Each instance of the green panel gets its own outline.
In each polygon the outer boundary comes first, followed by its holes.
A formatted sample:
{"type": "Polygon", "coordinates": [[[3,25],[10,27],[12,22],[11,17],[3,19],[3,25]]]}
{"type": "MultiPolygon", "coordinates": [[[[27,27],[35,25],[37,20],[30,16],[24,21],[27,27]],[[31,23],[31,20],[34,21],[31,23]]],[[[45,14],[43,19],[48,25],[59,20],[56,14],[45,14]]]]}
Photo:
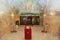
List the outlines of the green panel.
{"type": "Polygon", "coordinates": [[[20,15],[41,15],[38,13],[20,13],[20,15]]]}

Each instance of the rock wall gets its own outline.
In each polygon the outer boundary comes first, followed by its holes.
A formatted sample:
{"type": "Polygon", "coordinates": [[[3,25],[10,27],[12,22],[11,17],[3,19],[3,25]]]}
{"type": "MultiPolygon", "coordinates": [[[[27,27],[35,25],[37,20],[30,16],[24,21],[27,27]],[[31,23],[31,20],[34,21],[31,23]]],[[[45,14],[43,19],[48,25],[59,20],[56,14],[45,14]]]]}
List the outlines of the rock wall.
{"type": "Polygon", "coordinates": [[[10,23],[11,19],[10,21],[10,16],[6,15],[2,15],[2,17],[0,19],[0,37],[4,35],[4,34],[9,32],[11,30],[9,29],[10,25],[11,21],[10,23]]]}
{"type": "Polygon", "coordinates": [[[49,26],[48,30],[49,28],[48,32],[49,31],[50,34],[55,35],[57,36],[59,31],[58,28],[59,30],[60,24],[60,20],[58,16],[53,16],[55,17],[50,17],[49,26]]]}

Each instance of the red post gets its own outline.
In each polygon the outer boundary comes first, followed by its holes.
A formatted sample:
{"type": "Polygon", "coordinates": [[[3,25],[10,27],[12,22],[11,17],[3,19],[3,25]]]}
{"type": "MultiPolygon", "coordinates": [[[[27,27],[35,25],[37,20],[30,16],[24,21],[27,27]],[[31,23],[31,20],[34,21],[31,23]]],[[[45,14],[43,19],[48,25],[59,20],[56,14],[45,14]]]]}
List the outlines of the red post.
{"type": "Polygon", "coordinates": [[[32,34],[31,29],[32,31],[31,26],[25,26],[24,29],[25,39],[31,39],[32,38],[32,34]]]}

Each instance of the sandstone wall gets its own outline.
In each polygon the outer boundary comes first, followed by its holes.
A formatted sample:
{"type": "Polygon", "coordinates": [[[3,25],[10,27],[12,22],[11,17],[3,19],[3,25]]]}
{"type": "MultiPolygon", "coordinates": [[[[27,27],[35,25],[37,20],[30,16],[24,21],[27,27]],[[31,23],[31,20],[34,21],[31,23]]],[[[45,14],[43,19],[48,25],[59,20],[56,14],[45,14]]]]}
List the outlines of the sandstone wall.
{"type": "Polygon", "coordinates": [[[0,37],[4,35],[4,34],[9,32],[10,31],[9,27],[10,29],[10,20],[11,22],[10,16],[6,15],[2,15],[2,17],[0,19],[0,37]]]}

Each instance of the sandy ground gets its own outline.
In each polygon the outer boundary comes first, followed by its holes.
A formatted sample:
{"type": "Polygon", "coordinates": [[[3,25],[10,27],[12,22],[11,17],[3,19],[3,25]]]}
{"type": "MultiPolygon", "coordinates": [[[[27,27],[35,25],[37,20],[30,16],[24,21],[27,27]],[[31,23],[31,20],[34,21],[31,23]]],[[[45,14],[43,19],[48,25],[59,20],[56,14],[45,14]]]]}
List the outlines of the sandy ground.
{"type": "MultiPolygon", "coordinates": [[[[43,33],[41,32],[41,28],[39,27],[32,27],[32,39],[30,40],[60,40],[57,36],[50,35],[49,33],[43,33]]],[[[12,33],[10,32],[4,35],[0,38],[0,40],[25,40],[24,37],[24,27],[19,27],[19,30],[18,28],[17,32],[12,33]]]]}

